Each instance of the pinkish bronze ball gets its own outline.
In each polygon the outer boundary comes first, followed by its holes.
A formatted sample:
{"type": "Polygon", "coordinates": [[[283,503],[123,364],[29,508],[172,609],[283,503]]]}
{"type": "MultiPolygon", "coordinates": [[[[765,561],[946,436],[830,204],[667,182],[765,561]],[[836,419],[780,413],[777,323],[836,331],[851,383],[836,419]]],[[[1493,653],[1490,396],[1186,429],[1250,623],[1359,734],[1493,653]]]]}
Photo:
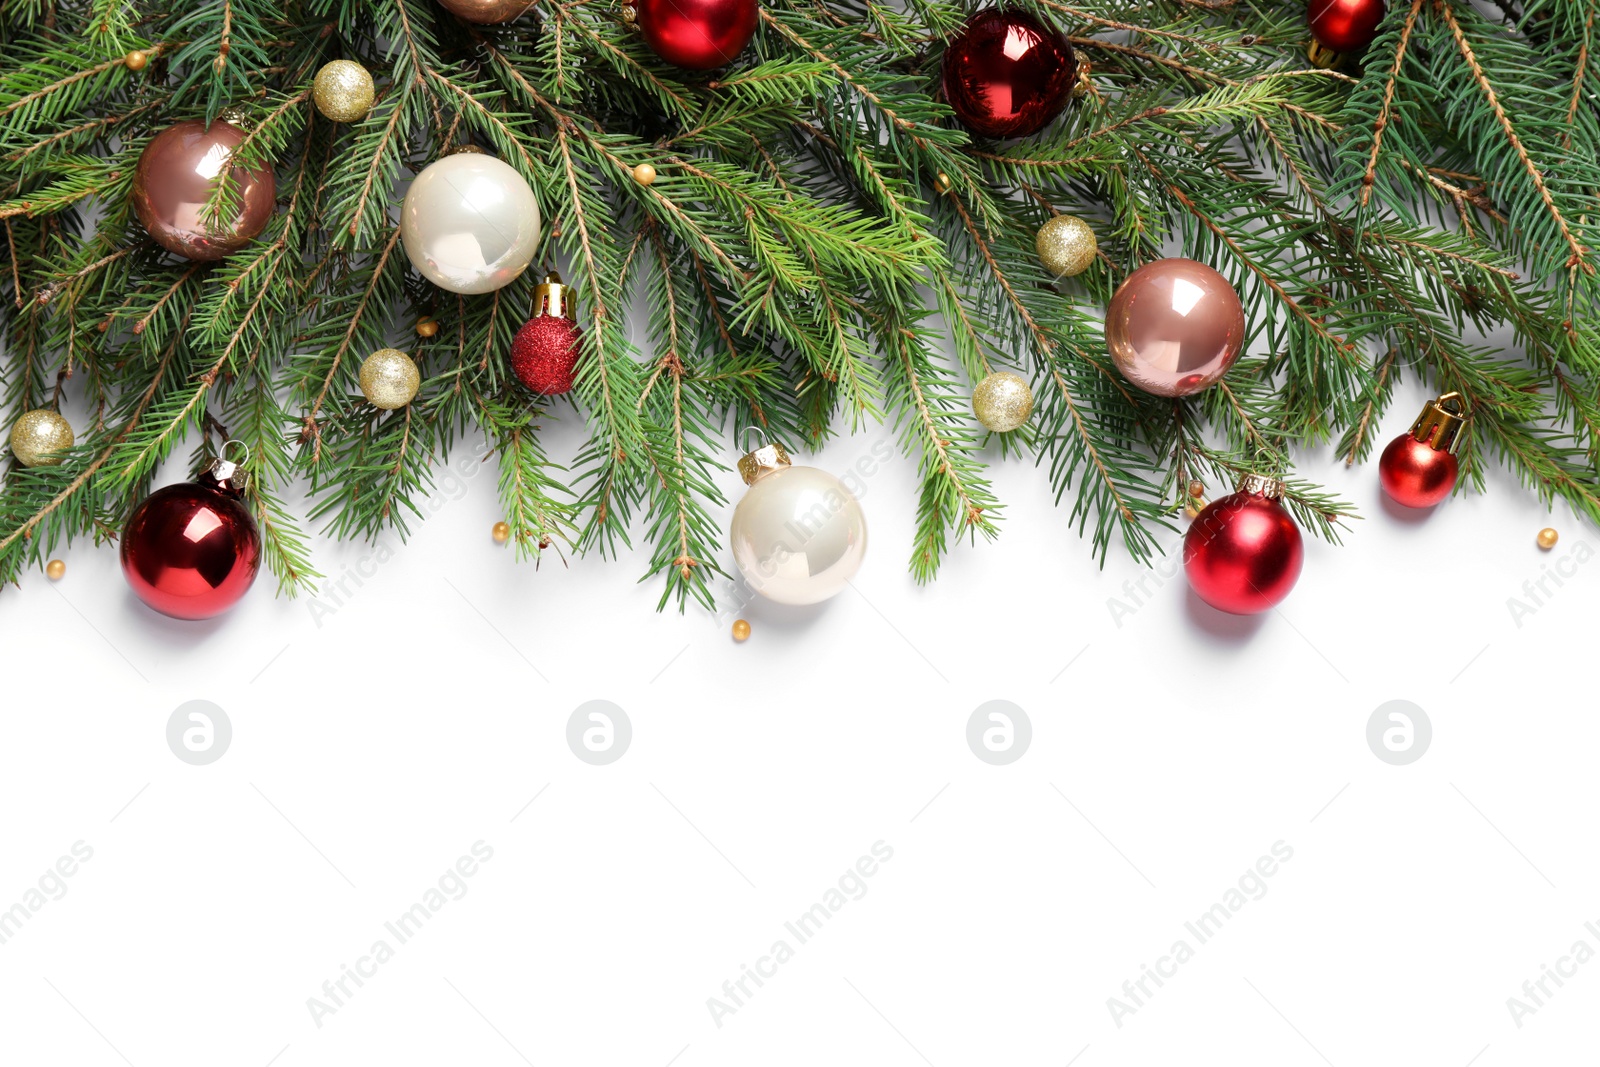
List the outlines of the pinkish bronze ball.
{"type": "Polygon", "coordinates": [[[532,7],[534,0],[440,0],[440,5],[465,22],[482,25],[502,23],[513,20],[532,7]]]}
{"type": "Polygon", "coordinates": [[[1239,358],[1245,341],[1245,320],[1239,297],[1225,277],[1207,265],[1184,258],[1169,258],[1150,263],[1133,272],[1115,292],[1105,319],[1105,340],[1119,370],[1131,383],[1149,394],[1172,397],[1190,396],[1216,383],[1239,358]]]}
{"type": "Polygon", "coordinates": [[[132,198],[137,217],[155,241],[170,251],[196,261],[216,261],[244,247],[264,229],[276,206],[275,180],[270,165],[251,170],[229,165],[230,156],[246,135],[230,123],[218,119],[208,128],[200,121],[182,121],[168,128],[151,140],[140,156],[133,182],[132,198]],[[205,208],[217,181],[226,170],[234,184],[237,208],[231,221],[204,218],[205,208]]]}

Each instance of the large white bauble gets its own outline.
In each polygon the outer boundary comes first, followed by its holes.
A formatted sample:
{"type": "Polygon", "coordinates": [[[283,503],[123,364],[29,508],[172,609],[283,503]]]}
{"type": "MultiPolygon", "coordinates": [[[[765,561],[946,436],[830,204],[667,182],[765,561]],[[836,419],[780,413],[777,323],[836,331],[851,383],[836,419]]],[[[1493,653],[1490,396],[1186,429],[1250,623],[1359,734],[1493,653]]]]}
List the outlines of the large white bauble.
{"type": "Polygon", "coordinates": [[[504,287],[524,271],[532,261],[541,233],[540,211],[533,190],[516,170],[499,159],[479,153],[460,153],[442,158],[422,170],[413,180],[401,208],[402,238],[407,254],[417,269],[436,285],[451,292],[475,295],[504,287]]]}
{"type": "Polygon", "coordinates": [[[866,521],[860,503],[836,476],[815,467],[785,466],[759,476],[736,506],[731,523],[730,538],[735,562],[752,590],[777,602],[798,605],[817,603],[837,595],[861,566],[867,543],[866,521]]]}

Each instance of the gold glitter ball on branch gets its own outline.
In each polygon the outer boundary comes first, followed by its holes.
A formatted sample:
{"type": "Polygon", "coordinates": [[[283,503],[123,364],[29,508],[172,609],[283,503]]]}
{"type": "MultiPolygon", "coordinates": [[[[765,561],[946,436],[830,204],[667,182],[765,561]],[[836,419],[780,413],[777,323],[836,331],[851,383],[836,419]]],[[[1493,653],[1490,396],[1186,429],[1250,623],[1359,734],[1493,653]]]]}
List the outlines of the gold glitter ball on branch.
{"type": "Polygon", "coordinates": [[[1537,543],[1540,548],[1544,550],[1552,549],[1557,544],[1559,537],[1558,532],[1553,528],[1544,528],[1537,534],[1537,543]]]}
{"type": "Polygon", "coordinates": [[[374,352],[362,363],[359,374],[361,389],[366,399],[378,409],[391,410],[407,406],[416,395],[420,386],[420,373],[414,362],[403,352],[389,347],[374,352]]]}
{"type": "Polygon", "coordinates": [[[737,619],[732,625],[732,635],[735,641],[743,643],[751,636],[751,626],[749,622],[743,619],[737,619]]]}
{"type": "Polygon", "coordinates": [[[51,559],[46,566],[46,573],[49,578],[54,581],[58,581],[64,576],[66,569],[64,561],[57,559],[51,559]]]}
{"type": "Polygon", "coordinates": [[[498,544],[505,544],[509,539],[511,532],[509,524],[503,521],[499,521],[494,524],[492,528],[491,535],[494,541],[498,544]]]}
{"type": "Polygon", "coordinates": [[[124,66],[131,72],[138,72],[143,70],[148,62],[148,56],[144,51],[134,50],[128,52],[124,58],[124,66]]]}
{"type": "Polygon", "coordinates": [[[973,410],[978,420],[986,429],[996,432],[1009,432],[1018,428],[1029,418],[1033,409],[1034,399],[1028,383],[1016,374],[1004,371],[999,371],[990,374],[980,382],[974,391],[972,399],[973,410]]]}
{"type": "Polygon", "coordinates": [[[10,446],[18,461],[25,467],[56,466],[66,458],[60,453],[72,447],[75,439],[71,426],[63,416],[51,409],[36,409],[27,412],[20,417],[12,429],[9,440],[10,446]]]}
{"type": "Polygon", "coordinates": [[[321,67],[314,80],[312,94],[316,107],[325,117],[334,122],[345,123],[357,122],[366,117],[372,106],[375,94],[373,77],[361,64],[347,60],[333,60],[321,67]]]}
{"type": "Polygon", "coordinates": [[[657,175],[656,167],[647,163],[642,163],[633,168],[632,175],[635,182],[641,186],[649,186],[655,182],[657,175]]]}
{"type": "Polygon", "coordinates": [[[1058,215],[1046,222],[1039,230],[1036,237],[1036,251],[1041,262],[1047,270],[1058,277],[1079,275],[1089,267],[1097,254],[1097,240],[1091,227],[1081,219],[1068,215],[1058,215]]]}

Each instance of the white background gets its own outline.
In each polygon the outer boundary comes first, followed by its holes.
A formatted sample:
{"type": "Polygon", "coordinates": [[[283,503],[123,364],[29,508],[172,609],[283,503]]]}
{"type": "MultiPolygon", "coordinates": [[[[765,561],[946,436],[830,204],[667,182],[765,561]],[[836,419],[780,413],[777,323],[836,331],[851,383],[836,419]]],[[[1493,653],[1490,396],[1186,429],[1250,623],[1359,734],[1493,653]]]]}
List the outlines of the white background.
{"type": "MultiPolygon", "coordinates": [[[[1350,497],[1364,513],[1341,549],[1310,539],[1304,577],[1281,611],[1239,622],[1198,604],[1179,574],[1146,578],[1144,604],[1118,624],[1107,602],[1148,572],[1115,551],[1102,572],[1030,462],[996,464],[1006,515],[998,543],[957,549],[932,587],[909,579],[915,466],[898,455],[865,484],[872,545],[854,589],[816,611],[750,605],[751,640],[733,643],[726,618],[653,612],[660,586],[638,583],[646,555],[526,566],[492,543],[495,465],[438,489],[429,518],[328,613],[274,595],[269,575],[229,617],[181,624],[146,611],[124,586],[113,547],[73,546],[59,584],[36,572],[0,597],[8,707],[0,756],[0,910],[18,902],[80,840],[94,853],[0,950],[0,1063],[152,1067],[327,1064],[894,1065],[1244,1063],[1361,1065],[1574,1063],[1591,1058],[1600,961],[1583,966],[1517,1027],[1505,1002],[1582,940],[1600,951],[1600,871],[1594,844],[1594,623],[1600,565],[1572,557],[1600,536],[1497,474],[1486,497],[1456,497],[1421,522],[1383,507],[1372,463],[1348,472],[1331,455],[1308,455],[1300,470],[1350,497]],[[318,1026],[307,1002],[357,960],[479,840],[494,850],[465,888],[318,1026]],[[232,747],[213,765],[189,766],[167,749],[168,716],[189,699],[214,700],[232,720],[232,747]],[[1413,700],[1432,720],[1432,747],[1408,767],[1382,763],[1366,744],[1368,717],[1391,699],[1413,700]],[[993,698],[1016,702],[1032,720],[1032,746],[1009,766],[981,763],[965,741],[972,711],[993,698]],[[591,767],[567,748],[567,718],[593,698],[625,708],[634,739],[616,763],[591,767]],[[1281,840],[1294,854],[1205,945],[1185,930],[1281,840]],[[894,854],[807,944],[785,931],[881,840],[894,854]],[[1106,1002],[1182,938],[1195,955],[1118,1027],[1106,1002]],[[782,938],[795,955],[718,1027],[706,1003],[782,938]],[[1523,589],[1566,557],[1574,575],[1536,606],[1523,589]],[[1533,544],[1546,523],[1563,535],[1554,553],[1533,544]],[[1509,598],[1536,608],[1517,623],[1509,598]]],[[[880,428],[796,460],[843,472],[891,432],[880,428]]],[[[322,543],[318,562],[336,578],[374,550],[322,543]]],[[[1401,395],[1381,425],[1380,443],[1407,429],[1423,395],[1401,395]]],[[[570,456],[580,434],[569,411],[550,444],[570,456]]]]}

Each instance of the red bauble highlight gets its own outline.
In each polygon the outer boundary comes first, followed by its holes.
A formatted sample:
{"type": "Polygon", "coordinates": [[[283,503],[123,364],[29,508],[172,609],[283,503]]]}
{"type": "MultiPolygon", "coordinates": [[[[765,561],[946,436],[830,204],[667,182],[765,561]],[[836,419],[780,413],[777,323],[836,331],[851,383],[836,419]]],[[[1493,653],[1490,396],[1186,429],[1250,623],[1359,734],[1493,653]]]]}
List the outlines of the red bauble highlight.
{"type": "Polygon", "coordinates": [[[1261,492],[1243,489],[1208,505],[1192,523],[1184,540],[1184,567],[1191,586],[1203,601],[1222,611],[1243,615],[1260,613],[1277,605],[1290,594],[1302,570],[1304,555],[1302,536],[1291,516],[1279,501],[1261,492]]]}
{"type": "Polygon", "coordinates": [[[1064,108],[1076,76],[1076,62],[1071,46],[1061,33],[1025,12],[991,8],[975,13],[946,49],[942,71],[944,96],[962,123],[975,132],[991,138],[1010,138],[1031,135],[1048,125],[1064,108]]]}
{"type": "Polygon", "coordinates": [[[738,57],[753,36],[759,20],[758,0],[635,0],[638,25],[648,46],[665,61],[685,68],[706,70],[724,66],[738,57]]]}
{"type": "Polygon", "coordinates": [[[1379,478],[1384,491],[1398,503],[1410,508],[1427,508],[1435,506],[1449,496],[1456,483],[1459,467],[1457,457],[1451,452],[1437,449],[1407,432],[1393,441],[1384,451],[1379,462],[1379,478]]]}
{"type": "Polygon", "coordinates": [[[259,570],[261,546],[256,522],[240,500],[239,494],[207,472],[195,482],[171,485],[153,493],[135,509],[122,535],[120,553],[124,575],[136,595],[152,609],[175,618],[190,620],[210,618],[231,608],[251,587],[259,570]]]}
{"type": "Polygon", "coordinates": [[[1386,11],[1385,0],[1310,0],[1308,11],[1308,24],[1313,35],[1320,44],[1337,53],[1359,52],[1367,47],[1376,37],[1378,27],[1386,11]]]}

